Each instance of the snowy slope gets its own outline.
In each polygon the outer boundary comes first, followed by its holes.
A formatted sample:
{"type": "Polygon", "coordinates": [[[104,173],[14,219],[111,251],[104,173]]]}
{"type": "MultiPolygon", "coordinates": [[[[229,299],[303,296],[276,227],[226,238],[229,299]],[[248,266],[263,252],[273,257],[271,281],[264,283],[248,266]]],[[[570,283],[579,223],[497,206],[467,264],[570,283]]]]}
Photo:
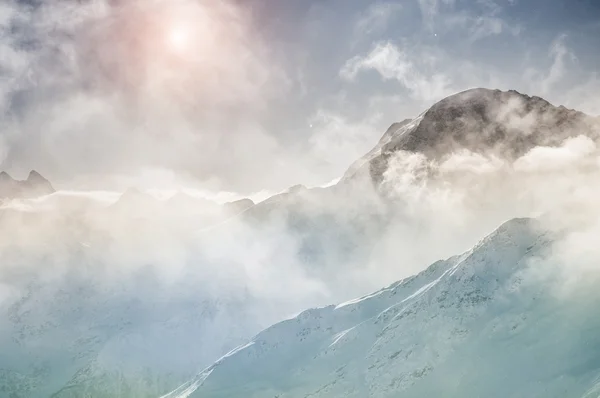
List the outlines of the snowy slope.
{"type": "Polygon", "coordinates": [[[88,281],[70,281],[70,286],[64,286],[58,291],[33,285],[29,294],[7,309],[2,309],[2,319],[7,319],[0,333],[2,352],[0,356],[0,397],[83,397],[115,397],[117,391],[130,391],[126,396],[134,398],[153,396],[173,388],[192,374],[190,370],[198,362],[190,360],[196,355],[200,358],[215,357],[245,333],[244,327],[252,328],[252,320],[247,320],[243,304],[216,300],[207,295],[182,291],[179,295],[167,294],[159,284],[152,284],[152,278],[139,277],[135,290],[126,283],[105,289],[88,281]]]}
{"type": "Polygon", "coordinates": [[[198,374],[196,378],[168,397],[390,397],[596,397],[600,370],[600,322],[594,314],[599,297],[575,303],[563,302],[554,295],[547,282],[531,277],[532,267],[549,252],[553,239],[538,228],[536,221],[529,219],[515,219],[505,224],[465,254],[434,264],[425,271],[368,296],[339,305],[306,311],[294,319],[280,323],[257,335],[252,341],[198,374]]]}
{"type": "MultiPolygon", "coordinates": [[[[116,249],[114,242],[105,242],[97,235],[86,236],[86,245],[77,242],[80,232],[76,229],[71,237],[61,233],[55,240],[45,240],[43,247],[34,245],[1,247],[0,261],[3,265],[3,278],[0,282],[0,293],[8,298],[0,301],[0,398],[95,397],[126,396],[130,398],[152,397],[170,390],[192,376],[198,360],[207,364],[213,359],[263,328],[266,324],[251,313],[255,300],[244,293],[219,297],[208,289],[205,275],[188,268],[185,280],[167,283],[150,261],[136,271],[123,269],[119,276],[119,267],[133,267],[140,257],[125,257],[136,249],[118,251],[120,258],[111,255],[116,249]],[[16,290],[6,292],[5,285],[16,290]]],[[[198,263],[205,261],[200,254],[186,248],[188,254],[198,263]]],[[[53,231],[58,234],[59,230],[54,224],[53,231]]],[[[172,244],[164,240],[165,247],[172,244]]],[[[157,257],[151,252],[148,258],[157,257]]]]}

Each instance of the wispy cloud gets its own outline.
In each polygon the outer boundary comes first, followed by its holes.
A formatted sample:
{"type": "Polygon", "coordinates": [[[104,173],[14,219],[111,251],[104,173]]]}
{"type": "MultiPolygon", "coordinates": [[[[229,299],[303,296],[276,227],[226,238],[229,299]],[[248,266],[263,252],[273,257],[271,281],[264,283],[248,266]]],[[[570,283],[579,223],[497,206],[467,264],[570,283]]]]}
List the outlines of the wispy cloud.
{"type": "Polygon", "coordinates": [[[442,7],[448,7],[453,6],[456,2],[456,0],[418,0],[422,15],[425,26],[430,30],[434,30],[435,26],[436,19],[442,7]]]}
{"type": "MultiPolygon", "coordinates": [[[[274,156],[294,158],[263,125],[270,116],[269,104],[288,91],[290,79],[253,29],[246,10],[229,1],[207,5],[188,0],[147,2],[95,0],[88,2],[5,2],[0,10],[0,109],[1,113],[0,154],[1,168],[17,173],[33,168],[39,169],[55,181],[68,180],[78,176],[137,174],[150,167],[167,169],[229,188],[244,190],[267,186],[280,178],[258,172],[269,181],[244,187],[235,169],[250,156],[244,143],[253,142],[255,153],[262,152],[262,166],[254,157],[248,166],[266,168],[274,156]],[[188,29],[190,43],[182,55],[168,44],[169,29],[188,29]],[[238,152],[237,165],[225,160],[224,152],[238,152]]],[[[274,185],[286,184],[281,180],[274,185]]]]}
{"type": "Polygon", "coordinates": [[[592,72],[587,80],[582,83],[574,86],[566,92],[566,96],[567,98],[566,105],[573,107],[589,114],[600,117],[600,99],[598,95],[600,91],[600,77],[598,72],[592,72]]]}
{"type": "Polygon", "coordinates": [[[469,40],[473,42],[489,36],[499,35],[503,33],[508,33],[514,36],[520,35],[522,28],[519,26],[511,26],[502,19],[494,16],[480,16],[472,19],[472,25],[470,28],[470,33],[469,40]]]}
{"type": "Polygon", "coordinates": [[[360,72],[372,70],[376,71],[383,80],[395,80],[408,90],[411,96],[417,99],[427,101],[439,99],[451,92],[452,83],[448,76],[444,73],[433,70],[427,74],[427,69],[420,68],[436,63],[434,56],[420,58],[416,55],[411,55],[391,42],[378,43],[367,55],[357,56],[347,61],[340,71],[340,75],[343,79],[351,81],[355,79],[360,72]]]}
{"type": "Polygon", "coordinates": [[[441,32],[446,29],[454,30],[459,29],[465,31],[467,41],[472,44],[488,37],[497,36],[505,34],[515,37],[519,35],[523,31],[523,27],[517,23],[507,21],[502,15],[506,5],[501,5],[492,0],[480,0],[475,3],[473,8],[465,8],[458,10],[453,9],[439,16],[438,28],[441,32]]]}
{"type": "Polygon", "coordinates": [[[369,6],[357,22],[355,28],[355,34],[362,36],[380,32],[384,30],[397,14],[401,12],[403,8],[402,4],[398,3],[376,3],[369,6]]]}
{"type": "Polygon", "coordinates": [[[377,128],[381,115],[372,111],[366,118],[359,120],[350,120],[345,114],[337,113],[323,109],[317,112],[311,119],[313,133],[309,140],[311,147],[311,153],[329,164],[337,172],[337,176],[342,176],[349,166],[346,160],[347,155],[352,154],[353,159],[358,159],[371,149],[373,145],[380,137],[381,131],[377,128]]]}
{"type": "Polygon", "coordinates": [[[550,53],[553,59],[552,65],[546,77],[541,81],[541,90],[542,94],[549,92],[553,87],[556,84],[564,77],[567,70],[567,62],[576,60],[575,55],[567,48],[566,43],[567,36],[563,34],[557,38],[551,46],[550,53]]]}
{"type": "Polygon", "coordinates": [[[533,91],[542,95],[546,95],[554,90],[559,83],[564,79],[568,72],[569,63],[575,63],[577,58],[567,45],[567,40],[568,36],[565,34],[561,34],[553,41],[548,52],[548,56],[551,62],[550,67],[545,71],[535,68],[529,68],[525,73],[527,77],[531,82],[533,91]]]}

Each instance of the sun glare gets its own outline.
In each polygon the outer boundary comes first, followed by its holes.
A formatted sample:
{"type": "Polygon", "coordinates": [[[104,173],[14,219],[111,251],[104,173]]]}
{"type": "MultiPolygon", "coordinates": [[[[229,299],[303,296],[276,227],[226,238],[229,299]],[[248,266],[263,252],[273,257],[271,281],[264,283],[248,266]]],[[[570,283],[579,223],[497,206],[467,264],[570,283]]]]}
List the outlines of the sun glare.
{"type": "Polygon", "coordinates": [[[182,27],[174,27],[169,33],[168,41],[170,45],[174,50],[178,51],[182,51],[186,49],[188,45],[189,39],[189,35],[187,31],[182,27]]]}

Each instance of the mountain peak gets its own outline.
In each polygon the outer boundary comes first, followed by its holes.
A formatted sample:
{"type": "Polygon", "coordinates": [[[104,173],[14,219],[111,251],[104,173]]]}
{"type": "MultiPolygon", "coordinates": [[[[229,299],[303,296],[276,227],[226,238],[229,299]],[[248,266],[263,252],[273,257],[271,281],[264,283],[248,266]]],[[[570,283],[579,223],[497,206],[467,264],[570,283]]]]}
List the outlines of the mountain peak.
{"type": "Polygon", "coordinates": [[[415,119],[392,126],[384,135],[379,144],[356,164],[367,164],[372,179],[376,182],[381,181],[383,172],[387,169],[389,158],[398,151],[419,152],[431,159],[442,159],[462,149],[481,154],[490,153],[506,159],[516,159],[537,146],[559,146],[565,139],[578,136],[583,134],[593,139],[600,137],[600,124],[596,119],[577,111],[555,106],[541,97],[525,95],[514,90],[505,91],[482,88],[474,88],[450,96],[438,102],[415,119]]]}
{"type": "Polygon", "coordinates": [[[535,107],[540,108],[550,107],[567,110],[564,106],[555,107],[550,102],[539,96],[530,96],[515,90],[502,91],[498,89],[478,88],[473,88],[449,96],[441,100],[432,106],[430,110],[442,107],[454,106],[456,108],[460,109],[461,107],[466,110],[470,107],[475,107],[475,110],[485,111],[482,107],[489,107],[507,105],[516,105],[510,103],[516,101],[521,100],[523,105],[527,110],[531,110],[535,107]]]}
{"type": "Polygon", "coordinates": [[[13,181],[15,180],[7,173],[8,172],[3,171],[1,172],[0,173],[0,182],[13,181]]]}
{"type": "Polygon", "coordinates": [[[49,181],[36,171],[32,169],[29,174],[27,179],[22,183],[28,186],[29,196],[39,196],[54,193],[55,190],[49,181]]]}
{"type": "Polygon", "coordinates": [[[26,198],[40,196],[56,192],[48,180],[47,180],[40,174],[33,169],[26,180],[22,181],[13,179],[9,174],[4,171],[0,173],[0,197],[13,199],[20,198],[26,198]]]}
{"type": "Polygon", "coordinates": [[[392,139],[384,148],[384,152],[403,150],[421,152],[433,158],[442,157],[460,149],[467,149],[477,153],[494,152],[507,158],[515,158],[521,156],[536,145],[555,146],[560,144],[567,138],[583,134],[596,137],[599,133],[590,128],[591,118],[580,112],[557,107],[540,97],[522,94],[514,90],[506,91],[477,88],[458,93],[441,100],[424,113],[422,118],[409,133],[392,139]]]}
{"type": "Polygon", "coordinates": [[[41,175],[40,173],[39,173],[35,170],[31,170],[28,176],[28,180],[35,179],[40,179],[38,178],[44,179],[41,175]]]}

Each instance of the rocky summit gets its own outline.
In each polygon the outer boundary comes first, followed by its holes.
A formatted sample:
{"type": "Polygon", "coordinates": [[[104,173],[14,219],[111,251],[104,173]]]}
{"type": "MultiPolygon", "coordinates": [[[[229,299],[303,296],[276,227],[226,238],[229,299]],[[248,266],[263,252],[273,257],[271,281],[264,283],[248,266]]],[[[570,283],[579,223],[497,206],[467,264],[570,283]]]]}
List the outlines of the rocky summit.
{"type": "Polygon", "coordinates": [[[575,110],[568,109],[563,106],[555,106],[542,98],[523,94],[516,91],[503,91],[478,88],[458,93],[441,100],[416,118],[392,125],[375,148],[348,170],[344,179],[347,180],[358,174],[367,172],[375,182],[379,182],[391,156],[398,151],[419,152],[432,159],[441,159],[459,150],[465,150],[482,154],[493,154],[504,158],[513,159],[523,155],[536,146],[558,146],[567,138],[584,135],[596,140],[600,137],[600,120],[575,110]]]}

